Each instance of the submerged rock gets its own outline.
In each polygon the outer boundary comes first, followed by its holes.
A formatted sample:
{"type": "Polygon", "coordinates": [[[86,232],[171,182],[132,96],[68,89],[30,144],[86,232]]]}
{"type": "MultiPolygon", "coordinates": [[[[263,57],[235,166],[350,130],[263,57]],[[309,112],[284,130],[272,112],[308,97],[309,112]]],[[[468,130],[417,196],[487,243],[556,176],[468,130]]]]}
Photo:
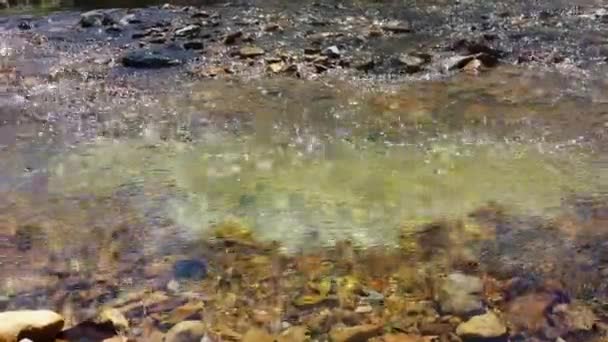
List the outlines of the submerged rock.
{"type": "Polygon", "coordinates": [[[442,282],[437,298],[439,302],[441,310],[445,313],[450,313],[460,315],[468,314],[482,310],[483,306],[481,299],[481,295],[483,288],[482,280],[477,277],[467,275],[460,273],[452,273],[442,282]]]}
{"type": "Polygon", "coordinates": [[[487,313],[482,315],[474,316],[467,321],[460,324],[456,330],[457,335],[465,340],[469,339],[477,340],[492,339],[493,341],[498,338],[506,336],[507,330],[505,326],[501,321],[497,315],[492,312],[487,313]]]}
{"type": "Polygon", "coordinates": [[[122,62],[124,66],[128,67],[139,68],[146,68],[151,69],[169,67],[181,64],[181,61],[178,60],[159,51],[149,50],[145,49],[142,49],[129,52],[122,58],[122,62]]]}
{"type": "Polygon", "coordinates": [[[184,278],[197,280],[201,280],[205,278],[207,274],[207,266],[205,262],[200,260],[193,259],[177,260],[173,267],[173,272],[176,279],[184,278]]]}
{"type": "Polygon", "coordinates": [[[363,325],[349,327],[333,327],[329,333],[330,339],[333,342],[351,342],[366,341],[382,333],[382,326],[373,324],[367,324],[363,325]]]}
{"type": "Polygon", "coordinates": [[[61,330],[64,324],[63,318],[57,313],[47,310],[26,310],[22,311],[11,311],[0,313],[0,341],[7,342],[16,342],[26,338],[34,341],[54,341],[56,337],[61,330]]]}
{"type": "Polygon", "coordinates": [[[201,341],[205,337],[206,333],[206,327],[204,323],[200,321],[185,321],[177,324],[170,329],[166,334],[164,341],[167,342],[182,342],[201,341]]]}

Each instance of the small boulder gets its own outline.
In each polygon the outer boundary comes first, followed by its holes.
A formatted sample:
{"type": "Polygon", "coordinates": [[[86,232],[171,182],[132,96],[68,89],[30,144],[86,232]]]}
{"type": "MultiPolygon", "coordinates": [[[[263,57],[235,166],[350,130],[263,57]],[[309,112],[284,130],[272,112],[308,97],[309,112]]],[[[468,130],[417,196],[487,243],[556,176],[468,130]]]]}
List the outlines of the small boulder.
{"type": "Polygon", "coordinates": [[[340,58],[341,54],[341,52],[340,50],[336,45],[328,47],[327,48],[323,50],[322,55],[326,56],[330,58],[340,58]]]}
{"type": "Polygon", "coordinates": [[[201,341],[205,337],[206,333],[206,328],[204,323],[200,321],[184,321],[177,324],[170,329],[166,334],[165,338],[165,342],[184,342],[201,341]]]}
{"type": "Polygon", "coordinates": [[[25,310],[23,311],[9,311],[0,313],[0,341],[7,342],[16,342],[26,338],[34,341],[54,341],[64,325],[64,319],[58,314],[54,312],[46,310],[25,310]]]}
{"type": "Polygon", "coordinates": [[[244,342],[275,342],[275,338],[267,332],[264,330],[257,328],[250,328],[243,336],[241,341],[244,342]]]}
{"type": "Polygon", "coordinates": [[[414,73],[422,70],[423,66],[430,61],[430,56],[420,54],[420,55],[409,53],[405,54],[402,54],[398,56],[397,60],[399,64],[404,70],[407,73],[414,73]]]}
{"type": "Polygon", "coordinates": [[[453,273],[448,275],[441,285],[439,290],[437,299],[443,312],[459,315],[464,315],[480,311],[484,308],[481,299],[481,294],[483,289],[483,285],[480,278],[460,273],[453,273]]]}
{"type": "Polygon", "coordinates": [[[501,337],[505,337],[507,333],[507,329],[506,328],[497,315],[492,312],[488,312],[482,315],[474,316],[467,321],[459,324],[456,330],[457,335],[465,340],[469,339],[478,340],[490,339],[494,340],[501,337]]]}
{"type": "Polygon", "coordinates": [[[197,25],[188,25],[186,26],[176,30],[175,32],[175,36],[178,37],[191,37],[197,35],[200,31],[201,27],[197,25]]]}

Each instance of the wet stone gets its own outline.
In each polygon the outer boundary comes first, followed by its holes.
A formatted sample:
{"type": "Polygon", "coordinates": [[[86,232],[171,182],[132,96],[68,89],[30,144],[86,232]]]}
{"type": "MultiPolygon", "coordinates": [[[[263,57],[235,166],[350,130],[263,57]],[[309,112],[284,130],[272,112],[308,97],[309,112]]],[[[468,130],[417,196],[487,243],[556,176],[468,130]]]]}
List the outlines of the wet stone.
{"type": "Polygon", "coordinates": [[[202,341],[206,334],[206,327],[204,323],[200,321],[184,321],[177,324],[170,329],[167,333],[164,341],[169,342],[183,342],[202,341]]]}
{"type": "Polygon", "coordinates": [[[182,63],[178,60],[169,56],[163,52],[145,49],[142,49],[129,52],[121,59],[124,66],[136,68],[155,69],[160,68],[169,67],[181,64],[182,63]]]}
{"type": "Polygon", "coordinates": [[[329,334],[331,341],[336,342],[351,342],[366,341],[372,338],[381,334],[382,330],[382,326],[371,324],[362,325],[350,327],[336,327],[332,328],[329,334]]]}
{"type": "Polygon", "coordinates": [[[207,274],[207,266],[205,262],[200,260],[193,259],[177,260],[173,267],[173,273],[175,278],[180,279],[187,279],[200,280],[205,278],[207,274]]]}
{"type": "Polygon", "coordinates": [[[10,311],[0,313],[0,341],[9,342],[16,342],[26,338],[34,341],[54,341],[64,324],[63,318],[58,314],[54,312],[46,310],[29,311],[26,310],[22,311],[10,311]]]}
{"type": "Polygon", "coordinates": [[[507,330],[505,326],[501,321],[497,315],[492,312],[487,313],[482,315],[474,316],[467,321],[462,323],[458,326],[456,331],[457,335],[465,340],[480,340],[484,341],[486,340],[499,341],[498,338],[505,337],[504,341],[506,341],[507,330]]]}

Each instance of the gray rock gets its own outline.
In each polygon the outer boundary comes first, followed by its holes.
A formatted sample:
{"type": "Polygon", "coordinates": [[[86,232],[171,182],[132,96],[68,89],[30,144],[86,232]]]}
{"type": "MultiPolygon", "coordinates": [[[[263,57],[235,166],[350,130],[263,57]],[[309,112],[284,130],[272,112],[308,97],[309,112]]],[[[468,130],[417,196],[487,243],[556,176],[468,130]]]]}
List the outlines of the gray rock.
{"type": "Polygon", "coordinates": [[[467,321],[459,324],[456,330],[457,335],[465,340],[493,340],[505,336],[508,331],[497,315],[492,312],[489,312],[482,315],[474,316],[467,321]]]}
{"type": "Polygon", "coordinates": [[[452,273],[444,279],[438,292],[438,300],[441,310],[445,313],[449,313],[459,315],[464,315],[481,311],[483,308],[483,304],[481,300],[481,294],[483,287],[482,282],[480,278],[459,273],[452,273]]]}
{"type": "Polygon", "coordinates": [[[142,49],[129,52],[122,58],[123,65],[127,67],[155,69],[160,68],[169,67],[181,64],[181,61],[178,60],[159,51],[149,50],[145,49],[142,49]]]}
{"type": "Polygon", "coordinates": [[[102,10],[93,10],[81,14],[80,21],[80,25],[83,27],[90,27],[111,25],[115,23],[113,19],[106,11],[102,10]]]}
{"type": "Polygon", "coordinates": [[[34,341],[54,341],[56,337],[61,330],[64,324],[63,318],[58,314],[54,312],[46,310],[24,310],[22,311],[10,311],[0,313],[0,341],[11,342],[16,342],[22,339],[30,339],[34,341]]]}

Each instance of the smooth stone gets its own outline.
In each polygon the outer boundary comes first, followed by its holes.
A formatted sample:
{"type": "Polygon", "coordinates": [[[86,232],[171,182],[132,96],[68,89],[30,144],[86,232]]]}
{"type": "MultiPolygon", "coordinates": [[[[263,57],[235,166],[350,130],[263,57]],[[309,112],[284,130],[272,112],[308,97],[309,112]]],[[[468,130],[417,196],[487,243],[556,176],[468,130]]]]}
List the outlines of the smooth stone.
{"type": "Polygon", "coordinates": [[[481,300],[481,293],[483,289],[483,285],[480,278],[460,273],[453,273],[448,275],[441,285],[438,294],[438,300],[441,310],[445,313],[450,313],[460,315],[464,315],[477,312],[483,310],[483,304],[481,300]]]}
{"type": "Polygon", "coordinates": [[[200,260],[194,259],[186,259],[182,260],[179,260],[174,263],[173,268],[174,277],[177,279],[188,279],[201,280],[205,278],[207,274],[207,266],[205,262],[200,260]]]}
{"type": "Polygon", "coordinates": [[[24,310],[22,311],[9,311],[0,313],[0,341],[5,342],[16,342],[22,339],[30,339],[34,341],[54,341],[57,336],[63,327],[64,323],[64,319],[58,314],[52,311],[46,310],[24,310]]]}
{"type": "Polygon", "coordinates": [[[507,329],[498,317],[497,315],[492,312],[488,312],[484,314],[472,317],[467,321],[459,324],[456,330],[457,335],[465,340],[470,339],[495,339],[506,335],[507,329]]]}
{"type": "Polygon", "coordinates": [[[244,47],[239,50],[239,55],[244,58],[250,58],[260,56],[266,53],[265,52],[264,50],[256,46],[246,46],[248,47],[244,47]]]}
{"type": "Polygon", "coordinates": [[[257,328],[250,328],[243,336],[241,341],[244,342],[275,342],[275,338],[267,332],[264,330],[257,328]]]}
{"type": "Polygon", "coordinates": [[[201,321],[184,321],[177,324],[170,329],[166,334],[164,342],[184,342],[201,341],[205,337],[206,333],[206,328],[205,324],[201,321]]]}
{"type": "Polygon", "coordinates": [[[169,67],[181,64],[182,63],[178,60],[170,57],[160,52],[150,50],[142,49],[129,52],[122,58],[122,62],[124,66],[128,67],[139,68],[144,68],[153,69],[160,68],[169,67]]]}

